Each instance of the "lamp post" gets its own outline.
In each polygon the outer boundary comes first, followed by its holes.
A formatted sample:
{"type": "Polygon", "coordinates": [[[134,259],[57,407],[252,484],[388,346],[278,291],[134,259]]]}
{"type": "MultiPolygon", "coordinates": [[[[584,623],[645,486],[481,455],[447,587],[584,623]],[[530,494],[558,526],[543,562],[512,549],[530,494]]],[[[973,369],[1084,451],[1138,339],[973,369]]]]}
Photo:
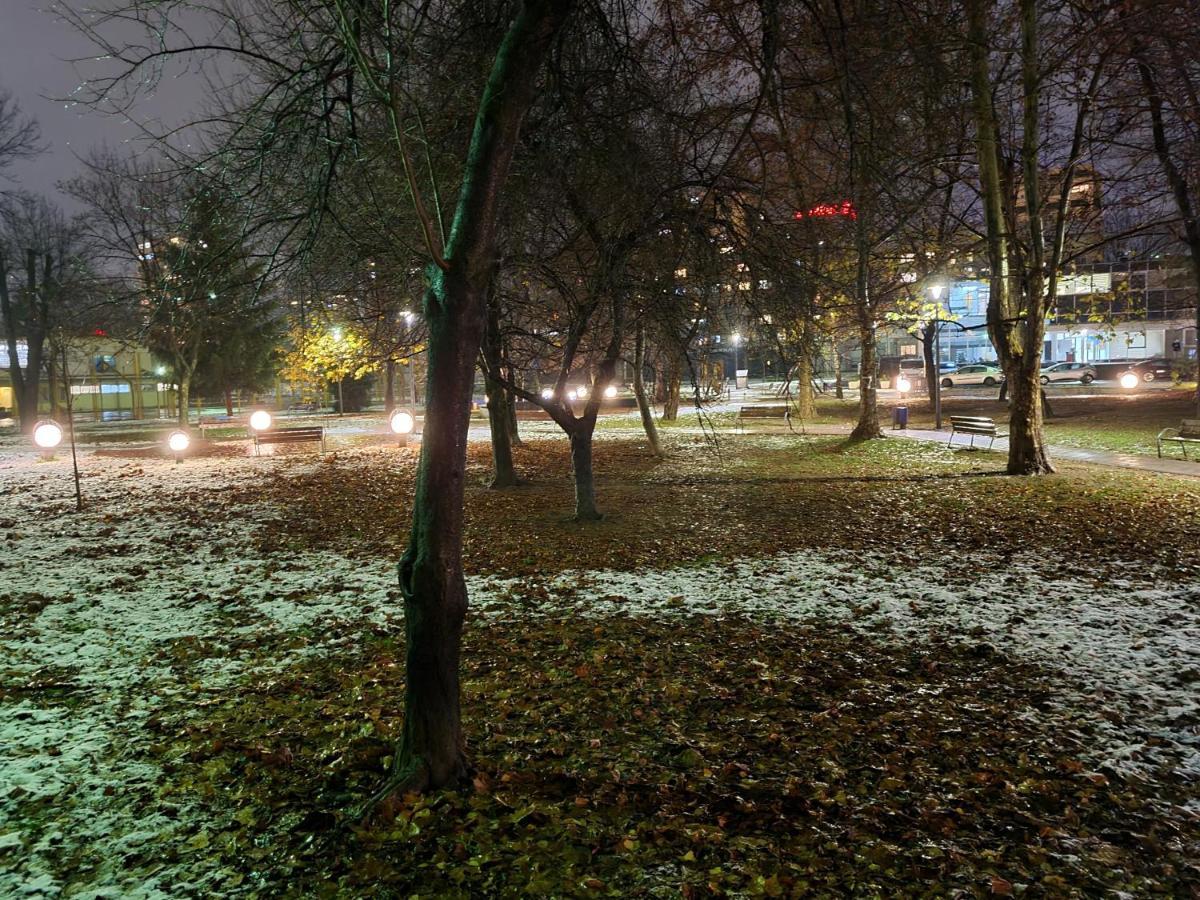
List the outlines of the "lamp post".
{"type": "Polygon", "coordinates": [[[932,388],[934,403],[935,429],[939,431],[942,427],[940,358],[940,298],[943,286],[936,284],[930,286],[929,292],[934,302],[934,376],[932,388]]]}
{"type": "Polygon", "coordinates": [[[730,337],[735,349],[734,361],[735,363],[735,389],[738,385],[739,373],[741,372],[740,361],[740,348],[742,337],[740,333],[736,332],[730,337]]]}
{"type": "MultiPolygon", "coordinates": [[[[344,408],[343,387],[344,375],[340,375],[337,382],[338,390],[338,417],[344,416],[344,408]]],[[[342,362],[342,339],[343,333],[341,327],[335,327],[332,331],[332,336],[338,347],[339,363],[342,362]]]]}

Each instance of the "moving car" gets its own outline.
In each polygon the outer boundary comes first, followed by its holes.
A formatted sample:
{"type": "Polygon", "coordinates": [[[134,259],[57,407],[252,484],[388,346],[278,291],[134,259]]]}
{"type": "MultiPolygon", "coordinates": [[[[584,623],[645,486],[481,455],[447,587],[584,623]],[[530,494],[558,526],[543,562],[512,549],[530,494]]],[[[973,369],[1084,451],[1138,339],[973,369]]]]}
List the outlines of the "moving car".
{"type": "Polygon", "coordinates": [[[1173,376],[1171,363],[1167,359],[1154,358],[1129,364],[1129,370],[1137,374],[1143,381],[1148,383],[1157,380],[1170,380],[1173,376]]]}
{"type": "Polygon", "coordinates": [[[1048,384],[1054,382],[1078,381],[1086,385],[1094,381],[1097,376],[1095,367],[1090,364],[1081,362],[1060,362],[1041,368],[1040,380],[1042,384],[1048,384]]]}
{"type": "Polygon", "coordinates": [[[941,386],[945,388],[952,388],[956,386],[982,385],[987,386],[993,386],[999,384],[1003,379],[1003,373],[998,367],[984,364],[968,364],[960,367],[952,373],[942,377],[941,386]]]}

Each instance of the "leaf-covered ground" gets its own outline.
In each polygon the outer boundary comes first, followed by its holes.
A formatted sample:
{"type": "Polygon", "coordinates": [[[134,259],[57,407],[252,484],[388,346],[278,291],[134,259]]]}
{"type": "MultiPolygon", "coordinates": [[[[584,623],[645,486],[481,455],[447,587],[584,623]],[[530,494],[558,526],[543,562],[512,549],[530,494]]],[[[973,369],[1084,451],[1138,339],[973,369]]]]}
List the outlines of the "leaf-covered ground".
{"type": "Polygon", "coordinates": [[[0,895],[57,896],[1000,896],[1197,895],[1200,833],[1196,759],[1200,758],[1200,483],[1076,467],[1039,481],[1000,478],[998,458],[893,441],[848,448],[834,440],[755,436],[729,441],[675,440],[671,460],[656,464],[635,440],[602,441],[596,456],[605,521],[589,528],[571,523],[569,467],[562,442],[536,442],[518,453],[528,486],[512,492],[487,491],[487,446],[471,448],[467,560],[475,606],[464,640],[465,717],[476,774],[467,790],[408,800],[396,821],[364,833],[343,815],[378,783],[401,723],[403,632],[390,563],[403,545],[415,455],[391,448],[171,463],[84,457],[86,512],[71,515],[66,465],[0,457],[0,534],[7,576],[0,594],[0,895]]]}

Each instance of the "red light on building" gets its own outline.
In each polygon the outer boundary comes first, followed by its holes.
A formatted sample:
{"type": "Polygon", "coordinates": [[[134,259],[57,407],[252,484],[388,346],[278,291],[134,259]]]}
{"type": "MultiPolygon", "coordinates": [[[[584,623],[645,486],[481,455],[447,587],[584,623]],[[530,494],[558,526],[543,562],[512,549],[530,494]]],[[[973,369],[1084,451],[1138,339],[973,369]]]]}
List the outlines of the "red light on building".
{"type": "Polygon", "coordinates": [[[835,204],[827,203],[818,204],[805,211],[799,210],[794,213],[794,219],[801,220],[807,218],[822,218],[841,217],[854,220],[858,217],[852,201],[845,200],[835,204]]]}
{"type": "Polygon", "coordinates": [[[95,328],[93,331],[93,335],[99,337],[107,337],[107,333],[104,329],[100,328],[95,328]]]}

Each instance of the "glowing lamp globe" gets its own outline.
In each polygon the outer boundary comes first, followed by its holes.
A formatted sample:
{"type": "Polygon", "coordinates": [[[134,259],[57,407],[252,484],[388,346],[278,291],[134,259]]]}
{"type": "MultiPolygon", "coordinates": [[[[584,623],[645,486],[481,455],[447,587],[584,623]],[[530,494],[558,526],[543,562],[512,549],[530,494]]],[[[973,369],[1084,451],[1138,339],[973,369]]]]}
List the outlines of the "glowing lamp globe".
{"type": "Polygon", "coordinates": [[[541,395],[542,399],[547,400],[551,399],[553,396],[553,390],[550,388],[546,388],[541,391],[541,395]]]}
{"type": "Polygon", "coordinates": [[[257,431],[261,431],[270,427],[272,422],[272,417],[266,410],[257,410],[250,417],[249,423],[252,428],[257,431]]]}
{"type": "Polygon", "coordinates": [[[1139,383],[1139,377],[1135,372],[1127,371],[1120,376],[1120,386],[1126,389],[1132,389],[1137,387],[1139,383]]]}
{"type": "Polygon", "coordinates": [[[402,410],[394,412],[390,419],[390,428],[395,434],[404,435],[410,434],[414,430],[415,420],[411,413],[402,410]]]}
{"type": "Polygon", "coordinates": [[[577,389],[576,393],[580,399],[585,399],[588,395],[588,390],[586,386],[582,386],[577,389]]]}
{"type": "Polygon", "coordinates": [[[32,439],[37,446],[43,449],[52,449],[60,444],[63,436],[62,428],[55,421],[45,420],[35,424],[32,434],[32,439]]]}
{"type": "Polygon", "coordinates": [[[609,399],[612,399],[616,397],[618,392],[615,385],[610,385],[605,388],[604,392],[604,396],[609,399]]]}
{"type": "Polygon", "coordinates": [[[899,377],[897,380],[897,387],[900,393],[908,392],[912,386],[910,380],[904,377],[899,377]]]}
{"type": "Polygon", "coordinates": [[[172,452],[177,454],[182,453],[187,450],[190,444],[190,437],[187,432],[181,430],[177,430],[170,433],[167,440],[167,445],[172,452]]]}

